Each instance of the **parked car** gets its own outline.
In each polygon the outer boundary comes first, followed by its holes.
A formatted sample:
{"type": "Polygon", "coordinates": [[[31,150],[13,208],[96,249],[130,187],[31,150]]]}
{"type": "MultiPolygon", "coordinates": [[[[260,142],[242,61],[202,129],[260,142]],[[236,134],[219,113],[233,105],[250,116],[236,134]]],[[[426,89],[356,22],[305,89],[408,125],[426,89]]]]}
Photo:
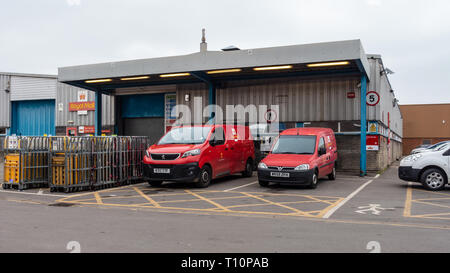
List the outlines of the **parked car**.
{"type": "Polygon", "coordinates": [[[206,125],[202,126],[191,126],[175,127],[169,132],[161,138],[157,144],[153,145],[148,149],[144,158],[144,175],[152,186],[160,186],[164,181],[185,182],[194,182],[199,187],[208,187],[213,179],[233,174],[240,173],[245,177],[251,177],[253,173],[253,163],[255,159],[255,154],[253,141],[251,133],[247,126],[227,125],[206,125]]]}
{"type": "Polygon", "coordinates": [[[406,181],[417,182],[422,183],[427,190],[434,191],[439,191],[444,189],[449,182],[450,172],[450,143],[446,143],[445,145],[442,145],[429,152],[416,154],[405,157],[401,162],[398,172],[399,178],[406,181]]]}
{"type": "Polygon", "coordinates": [[[411,154],[416,154],[420,153],[433,151],[434,149],[439,148],[439,147],[448,143],[450,143],[450,141],[445,141],[432,145],[428,145],[427,147],[423,148],[417,148],[412,151],[411,154]]]}
{"type": "Polygon", "coordinates": [[[272,182],[281,184],[300,185],[307,185],[311,188],[316,188],[319,178],[328,176],[330,180],[336,180],[337,152],[337,147],[334,133],[331,129],[321,128],[297,128],[286,130],[280,134],[268,156],[258,165],[258,176],[259,184],[264,187],[268,186],[272,182]]]}

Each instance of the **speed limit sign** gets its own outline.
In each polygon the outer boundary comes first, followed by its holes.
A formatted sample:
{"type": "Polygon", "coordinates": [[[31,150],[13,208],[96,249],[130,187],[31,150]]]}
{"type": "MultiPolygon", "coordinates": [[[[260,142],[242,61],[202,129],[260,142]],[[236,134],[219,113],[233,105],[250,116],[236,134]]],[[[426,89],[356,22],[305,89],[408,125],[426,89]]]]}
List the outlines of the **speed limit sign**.
{"type": "Polygon", "coordinates": [[[372,106],[376,106],[380,101],[380,96],[377,92],[373,91],[369,92],[368,92],[366,97],[367,105],[372,106]]]}

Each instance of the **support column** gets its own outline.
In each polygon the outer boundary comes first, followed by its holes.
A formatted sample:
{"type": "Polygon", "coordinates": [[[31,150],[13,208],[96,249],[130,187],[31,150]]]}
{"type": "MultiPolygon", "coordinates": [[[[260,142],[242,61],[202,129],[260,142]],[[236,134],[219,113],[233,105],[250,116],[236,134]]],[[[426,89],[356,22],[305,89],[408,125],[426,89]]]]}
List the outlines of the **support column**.
{"type": "Polygon", "coordinates": [[[101,136],[102,134],[102,93],[98,91],[96,91],[95,94],[95,135],[97,136],[101,136]]]}
{"type": "MultiPolygon", "coordinates": [[[[209,105],[215,105],[216,103],[216,88],[214,84],[210,82],[209,84],[208,82],[209,90],[208,98],[209,100],[209,105]]],[[[209,115],[210,119],[212,119],[214,118],[215,114],[215,109],[210,109],[210,111],[209,115]],[[213,115],[214,112],[214,116],[213,115]]]]}
{"type": "Polygon", "coordinates": [[[366,149],[367,121],[367,108],[366,104],[367,88],[367,79],[364,73],[361,77],[361,132],[360,163],[360,176],[362,177],[367,175],[367,153],[366,149]]]}

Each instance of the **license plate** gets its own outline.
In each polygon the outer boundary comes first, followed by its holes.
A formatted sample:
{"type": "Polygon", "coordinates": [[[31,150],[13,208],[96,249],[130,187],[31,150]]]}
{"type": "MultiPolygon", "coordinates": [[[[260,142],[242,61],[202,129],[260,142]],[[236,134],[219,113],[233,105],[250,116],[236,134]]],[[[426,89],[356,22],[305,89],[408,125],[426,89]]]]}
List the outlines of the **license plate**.
{"type": "Polygon", "coordinates": [[[271,176],[274,177],[289,178],[290,176],[290,174],[288,173],[272,172],[271,171],[271,176]]]}
{"type": "Polygon", "coordinates": [[[154,171],[154,173],[159,174],[170,174],[170,169],[160,168],[156,168],[152,171],[154,171]]]}

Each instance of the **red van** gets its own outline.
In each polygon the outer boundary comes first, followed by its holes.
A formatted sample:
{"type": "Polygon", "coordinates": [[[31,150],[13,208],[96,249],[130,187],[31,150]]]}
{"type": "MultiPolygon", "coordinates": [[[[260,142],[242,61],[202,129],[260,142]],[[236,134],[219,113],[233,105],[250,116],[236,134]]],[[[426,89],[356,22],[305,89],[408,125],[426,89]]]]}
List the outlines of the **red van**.
{"type": "Polygon", "coordinates": [[[148,149],[144,158],[144,176],[152,186],[160,186],[164,181],[185,182],[194,182],[200,188],[208,187],[212,179],[234,174],[241,173],[245,177],[251,177],[253,173],[253,163],[255,159],[255,154],[254,145],[251,133],[247,126],[231,125],[206,125],[202,126],[189,126],[175,127],[160,139],[158,143],[152,146],[148,149]]]}
{"type": "Polygon", "coordinates": [[[334,133],[331,129],[321,128],[296,128],[283,131],[276,140],[269,154],[258,166],[258,179],[260,185],[266,187],[271,182],[282,184],[307,185],[311,188],[317,188],[318,178],[327,176],[331,180],[336,180],[337,150],[336,140],[334,133]]]}

